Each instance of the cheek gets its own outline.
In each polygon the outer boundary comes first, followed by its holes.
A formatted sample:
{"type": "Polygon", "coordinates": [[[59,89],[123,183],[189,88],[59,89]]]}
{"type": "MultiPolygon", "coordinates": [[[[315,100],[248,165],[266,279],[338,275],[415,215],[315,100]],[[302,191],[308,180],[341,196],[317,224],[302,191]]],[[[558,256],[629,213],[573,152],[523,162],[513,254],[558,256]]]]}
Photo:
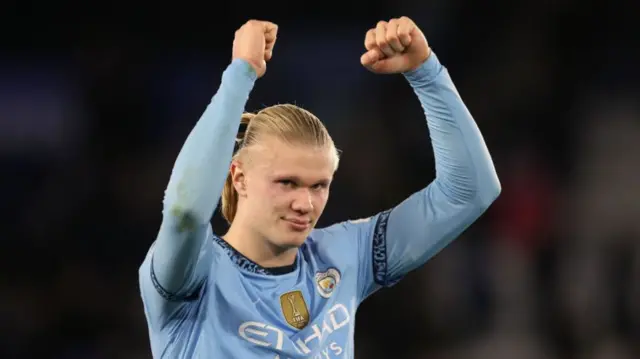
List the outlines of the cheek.
{"type": "Polygon", "coordinates": [[[270,201],[270,198],[273,196],[272,191],[269,187],[262,183],[255,182],[247,187],[248,206],[252,209],[256,210],[263,211],[270,201]]]}
{"type": "Polygon", "coordinates": [[[276,186],[266,186],[261,193],[262,206],[265,207],[275,208],[286,207],[289,199],[287,193],[276,186]]]}
{"type": "Polygon", "coordinates": [[[322,211],[326,205],[329,196],[329,192],[327,189],[326,191],[322,191],[316,194],[313,198],[313,202],[314,208],[318,211],[322,211]]]}

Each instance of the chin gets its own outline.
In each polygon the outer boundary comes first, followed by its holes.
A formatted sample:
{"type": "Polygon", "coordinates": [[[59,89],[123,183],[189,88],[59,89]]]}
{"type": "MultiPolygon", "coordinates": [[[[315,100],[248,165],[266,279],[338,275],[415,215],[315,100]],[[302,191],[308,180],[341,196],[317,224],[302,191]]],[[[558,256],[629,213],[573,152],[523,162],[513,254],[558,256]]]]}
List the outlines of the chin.
{"type": "Polygon", "coordinates": [[[287,247],[291,248],[295,247],[297,248],[301,246],[306,240],[308,236],[308,232],[300,233],[293,233],[289,232],[287,233],[283,233],[281,237],[281,241],[280,243],[282,247],[287,247]]]}
{"type": "Polygon", "coordinates": [[[310,230],[298,231],[289,229],[285,225],[285,228],[278,228],[277,232],[272,238],[276,239],[276,243],[279,247],[286,248],[297,248],[303,245],[308,237],[310,230]]]}
{"type": "Polygon", "coordinates": [[[311,223],[307,226],[301,226],[290,223],[286,221],[282,221],[278,227],[277,225],[277,230],[278,234],[271,238],[277,238],[278,245],[282,247],[289,247],[287,248],[299,247],[305,242],[309,235],[313,227],[313,223],[311,223]]]}

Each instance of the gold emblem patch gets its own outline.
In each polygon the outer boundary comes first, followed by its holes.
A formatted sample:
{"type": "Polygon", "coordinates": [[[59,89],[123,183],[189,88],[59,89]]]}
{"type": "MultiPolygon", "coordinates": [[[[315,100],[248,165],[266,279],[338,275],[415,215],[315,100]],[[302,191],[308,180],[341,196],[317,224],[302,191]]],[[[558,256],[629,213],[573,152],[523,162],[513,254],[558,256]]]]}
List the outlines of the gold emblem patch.
{"type": "Polygon", "coordinates": [[[309,322],[309,312],[305,301],[301,291],[297,289],[297,291],[288,292],[280,296],[280,302],[283,315],[288,324],[295,328],[300,329],[304,328],[309,322]]]}

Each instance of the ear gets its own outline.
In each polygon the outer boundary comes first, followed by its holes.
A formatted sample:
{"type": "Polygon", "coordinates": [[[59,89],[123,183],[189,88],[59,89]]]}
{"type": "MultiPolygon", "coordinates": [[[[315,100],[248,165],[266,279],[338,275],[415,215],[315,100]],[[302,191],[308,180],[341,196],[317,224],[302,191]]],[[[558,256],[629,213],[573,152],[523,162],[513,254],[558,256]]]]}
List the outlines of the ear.
{"type": "Polygon", "coordinates": [[[230,168],[231,177],[233,185],[239,196],[246,196],[246,177],[242,167],[242,164],[238,161],[233,161],[230,168]]]}

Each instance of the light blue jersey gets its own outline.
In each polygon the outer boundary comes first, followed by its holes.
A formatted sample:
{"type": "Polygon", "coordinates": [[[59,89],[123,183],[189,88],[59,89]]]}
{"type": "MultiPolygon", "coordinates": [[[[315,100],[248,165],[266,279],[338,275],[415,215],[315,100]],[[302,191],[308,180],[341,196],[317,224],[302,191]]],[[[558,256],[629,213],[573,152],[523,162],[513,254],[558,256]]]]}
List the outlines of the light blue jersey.
{"type": "Polygon", "coordinates": [[[265,359],[312,358],[353,358],[356,309],[363,300],[378,289],[395,283],[412,270],[420,266],[458,236],[486,210],[499,194],[500,186],[495,170],[481,134],[458,94],[446,70],[433,53],[420,68],[404,75],[416,93],[425,112],[435,155],[436,180],[392,209],[362,220],[339,223],[327,228],[315,229],[298,252],[295,264],[286,270],[264,268],[245,257],[212,232],[210,222],[228,172],[240,118],[256,77],[250,66],[241,60],[233,61],[223,74],[221,87],[189,136],[177,159],[165,195],[163,221],[158,235],[139,271],[140,286],[154,358],[261,358],[265,359]]]}

